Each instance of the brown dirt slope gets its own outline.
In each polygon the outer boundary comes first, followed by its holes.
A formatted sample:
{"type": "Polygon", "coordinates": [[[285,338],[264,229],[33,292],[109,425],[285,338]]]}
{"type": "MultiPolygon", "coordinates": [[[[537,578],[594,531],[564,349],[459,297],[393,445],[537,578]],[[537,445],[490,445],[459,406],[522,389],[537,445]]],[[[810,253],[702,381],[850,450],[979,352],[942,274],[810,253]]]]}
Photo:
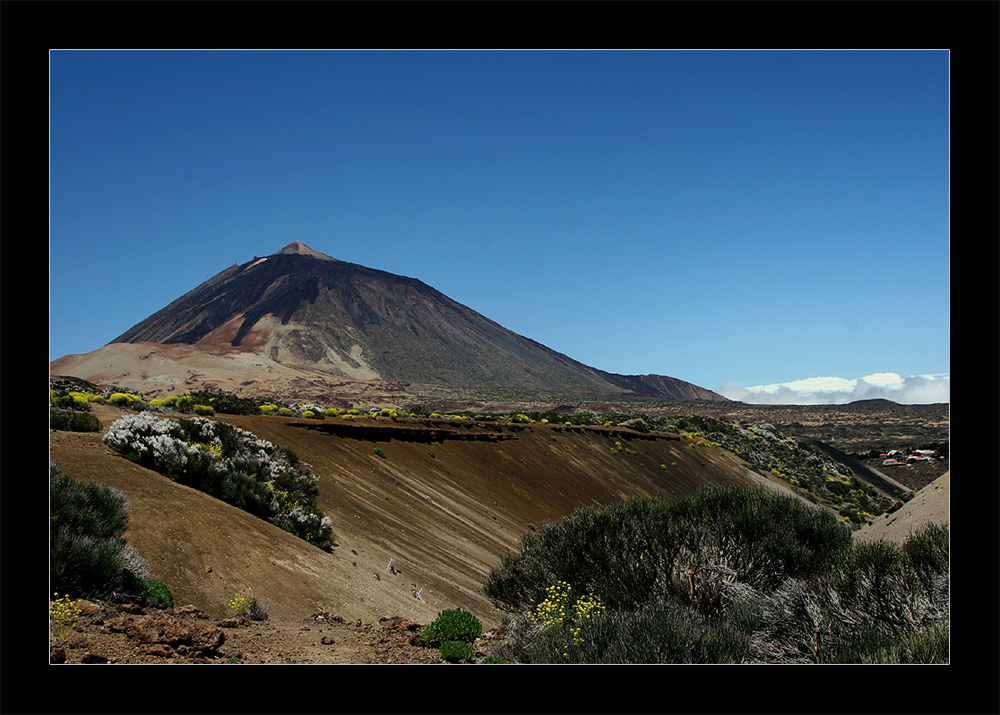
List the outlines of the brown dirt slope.
{"type": "Polygon", "coordinates": [[[855,533],[855,540],[868,541],[883,539],[890,541],[902,542],[912,533],[929,523],[941,524],[947,528],[950,524],[950,472],[938,478],[915,493],[913,497],[894,512],[884,514],[855,533]]]}
{"type": "MultiPolygon", "coordinates": [[[[309,421],[295,418],[217,416],[274,442],[294,448],[320,477],[322,506],[334,520],[337,544],[332,553],[323,552],[273,526],[112,454],[101,442],[101,433],[50,432],[50,460],[77,479],[94,479],[124,491],[129,497],[131,519],[127,537],[149,563],[153,577],[168,583],[178,605],[170,611],[87,605],[74,633],[52,645],[54,662],[171,663],[274,663],[330,664],[442,663],[436,650],[423,647],[415,635],[444,608],[462,607],[480,616],[488,633],[476,644],[479,656],[489,653],[489,640],[500,619],[480,591],[486,576],[534,525],[557,520],[581,506],[606,503],[632,495],[679,494],[709,483],[765,484],[784,491],[784,486],[751,473],[733,455],[672,436],[654,438],[625,430],[431,420],[387,422],[309,421]],[[236,593],[249,590],[272,609],[267,623],[235,619],[226,604],[236,593]],[[613,442],[620,441],[626,449],[612,453],[613,442]],[[385,460],[374,455],[376,445],[385,450],[385,460]]],[[[901,538],[928,521],[948,521],[948,475],[943,475],[900,508],[857,533],[857,539],[901,538]]],[[[107,428],[122,412],[98,404],[93,409],[107,428]]]]}
{"type": "MultiPolygon", "coordinates": [[[[770,484],[726,451],[696,447],[692,441],[674,436],[653,437],[625,430],[439,421],[384,423],[363,419],[356,424],[277,417],[217,416],[272,442],[293,448],[320,478],[320,504],[333,520],[337,546],[328,554],[270,524],[114,455],[101,441],[101,433],[50,432],[50,460],[76,479],[94,479],[123,491],[130,500],[129,542],[148,560],[153,577],[168,583],[178,604],[190,604],[210,615],[224,617],[233,594],[247,590],[271,606],[273,619],[297,620],[314,613],[335,613],[350,621],[376,622],[381,616],[397,616],[426,624],[445,608],[462,607],[478,615],[489,628],[500,620],[480,590],[489,572],[534,525],[557,520],[583,506],[604,504],[634,495],[681,494],[710,483],[770,484]],[[627,450],[612,452],[614,441],[621,441],[627,450]],[[376,445],[385,450],[385,459],[372,453],[376,445]]],[[[106,427],[122,413],[112,407],[98,405],[94,410],[106,427]]]]}

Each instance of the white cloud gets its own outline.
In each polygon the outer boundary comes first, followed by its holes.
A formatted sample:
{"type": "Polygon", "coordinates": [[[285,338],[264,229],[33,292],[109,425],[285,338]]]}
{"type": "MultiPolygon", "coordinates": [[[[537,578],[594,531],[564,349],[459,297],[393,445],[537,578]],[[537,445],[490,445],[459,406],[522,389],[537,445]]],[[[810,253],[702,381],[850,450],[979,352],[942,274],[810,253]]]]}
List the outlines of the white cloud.
{"type": "Polygon", "coordinates": [[[736,382],[730,382],[716,389],[718,393],[728,398],[751,404],[845,404],[856,400],[875,399],[888,399],[901,404],[924,404],[950,401],[950,375],[914,375],[905,377],[895,373],[876,373],[865,377],[853,379],[834,377],[816,377],[775,384],[746,387],[736,382]]]}

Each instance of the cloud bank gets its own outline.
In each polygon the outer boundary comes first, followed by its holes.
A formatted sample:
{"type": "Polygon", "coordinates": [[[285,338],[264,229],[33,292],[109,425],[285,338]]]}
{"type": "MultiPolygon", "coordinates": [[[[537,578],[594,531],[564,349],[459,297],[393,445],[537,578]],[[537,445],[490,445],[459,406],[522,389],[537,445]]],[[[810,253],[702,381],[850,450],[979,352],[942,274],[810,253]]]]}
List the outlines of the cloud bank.
{"type": "Polygon", "coordinates": [[[716,392],[730,399],[752,404],[844,404],[858,400],[877,399],[887,399],[902,404],[946,403],[950,401],[950,375],[915,375],[903,377],[895,373],[876,373],[865,377],[850,379],[834,377],[817,377],[776,384],[746,387],[734,381],[717,388],[716,392]]]}

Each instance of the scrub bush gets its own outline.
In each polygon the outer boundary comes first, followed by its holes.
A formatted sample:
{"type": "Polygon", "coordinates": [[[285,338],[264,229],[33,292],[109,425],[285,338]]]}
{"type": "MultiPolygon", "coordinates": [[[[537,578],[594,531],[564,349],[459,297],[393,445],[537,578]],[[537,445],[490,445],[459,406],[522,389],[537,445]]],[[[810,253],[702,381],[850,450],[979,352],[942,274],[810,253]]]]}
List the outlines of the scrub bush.
{"type": "Polygon", "coordinates": [[[144,603],[146,591],[141,580],[148,575],[145,563],[134,548],[127,545],[124,535],[129,522],[129,507],[127,497],[118,490],[93,481],[84,483],[73,480],[54,465],[50,467],[50,583],[58,590],[92,600],[144,603]]]}
{"type": "Polygon", "coordinates": [[[73,410],[68,410],[50,409],[50,428],[56,430],[79,432],[95,432],[100,431],[101,427],[100,419],[88,412],[73,410]]]}
{"type": "Polygon", "coordinates": [[[463,660],[469,661],[473,661],[475,657],[475,651],[469,643],[462,641],[444,641],[440,647],[440,653],[443,660],[453,663],[463,660]]]}
{"type": "Polygon", "coordinates": [[[172,608],[174,604],[174,600],[171,592],[167,585],[160,581],[149,578],[145,578],[141,580],[144,589],[145,601],[145,605],[155,608],[163,609],[172,608]]]}
{"type": "Polygon", "coordinates": [[[675,598],[709,615],[737,597],[740,591],[772,589],[787,576],[806,575],[821,570],[834,554],[850,545],[852,535],[829,513],[762,489],[709,487],[671,502],[659,497],[647,499],[635,498],[603,507],[584,507],[558,523],[549,523],[522,538],[520,553],[509,555],[489,575],[483,591],[500,609],[516,612],[532,608],[544,598],[547,585],[565,580],[576,591],[595,594],[609,609],[636,609],[665,597],[675,598]]]}
{"type": "Polygon", "coordinates": [[[262,411],[262,399],[258,398],[241,397],[219,390],[201,390],[189,393],[188,397],[195,403],[195,411],[198,405],[211,406],[216,414],[253,415],[262,411]]]}
{"type": "Polygon", "coordinates": [[[147,413],[125,415],[115,421],[104,438],[105,443],[126,458],[277,525],[329,552],[333,542],[332,521],[323,514],[318,502],[318,478],[293,450],[275,445],[229,424],[197,417],[174,420],[157,418],[147,413]]]}
{"type": "Polygon", "coordinates": [[[269,619],[270,609],[269,605],[261,601],[252,595],[252,591],[248,589],[245,594],[239,593],[235,595],[228,603],[229,608],[232,609],[235,615],[255,621],[265,621],[269,619]]]}
{"type": "Polygon", "coordinates": [[[86,411],[90,411],[90,403],[96,401],[100,401],[104,398],[99,394],[87,392],[87,393],[74,390],[54,389],[50,391],[50,406],[55,408],[67,410],[86,411]]]}
{"type": "Polygon", "coordinates": [[[725,621],[711,620],[675,603],[636,611],[612,611],[584,621],[574,630],[559,630],[540,640],[534,655],[538,662],[625,664],[681,663],[739,663],[748,654],[750,638],[725,621]]]}
{"type": "Polygon", "coordinates": [[[427,645],[438,646],[447,641],[460,641],[471,643],[482,634],[482,625],[478,618],[469,612],[458,608],[441,611],[435,620],[420,630],[420,637],[427,645]]]}
{"type": "Polygon", "coordinates": [[[118,392],[113,392],[106,400],[114,406],[126,409],[137,409],[145,406],[146,403],[138,396],[132,393],[118,392]]]}
{"type": "Polygon", "coordinates": [[[774,662],[778,663],[947,662],[948,576],[948,532],[931,526],[900,545],[884,542],[854,544],[851,533],[830,511],[762,489],[708,487],[675,500],[635,498],[600,508],[585,508],[523,537],[520,552],[506,556],[488,577],[483,591],[495,606],[513,615],[497,655],[520,662],[774,662]],[[591,618],[572,618],[570,592],[591,594],[604,608],[591,610],[591,618]]]}

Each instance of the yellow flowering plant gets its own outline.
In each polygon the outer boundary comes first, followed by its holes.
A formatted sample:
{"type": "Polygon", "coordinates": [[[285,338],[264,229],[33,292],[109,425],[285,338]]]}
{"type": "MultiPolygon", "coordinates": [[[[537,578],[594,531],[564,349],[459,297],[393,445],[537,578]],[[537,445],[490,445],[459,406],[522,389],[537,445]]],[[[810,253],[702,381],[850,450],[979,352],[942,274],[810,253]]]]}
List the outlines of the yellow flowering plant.
{"type": "Polygon", "coordinates": [[[254,600],[248,588],[247,595],[241,594],[237,594],[229,601],[228,605],[238,616],[246,616],[254,600]]]}
{"type": "MultiPolygon", "coordinates": [[[[598,597],[586,593],[573,601],[571,585],[564,581],[560,581],[546,589],[546,598],[539,603],[530,615],[533,620],[548,629],[569,626],[574,647],[579,647],[583,642],[580,623],[602,611],[605,607],[598,597]]],[[[571,658],[568,650],[563,653],[564,658],[571,658]]]]}
{"type": "Polygon", "coordinates": [[[55,598],[50,605],[50,622],[53,634],[58,638],[65,638],[73,631],[82,613],[76,602],[67,595],[60,597],[58,593],[54,593],[55,598]]]}

